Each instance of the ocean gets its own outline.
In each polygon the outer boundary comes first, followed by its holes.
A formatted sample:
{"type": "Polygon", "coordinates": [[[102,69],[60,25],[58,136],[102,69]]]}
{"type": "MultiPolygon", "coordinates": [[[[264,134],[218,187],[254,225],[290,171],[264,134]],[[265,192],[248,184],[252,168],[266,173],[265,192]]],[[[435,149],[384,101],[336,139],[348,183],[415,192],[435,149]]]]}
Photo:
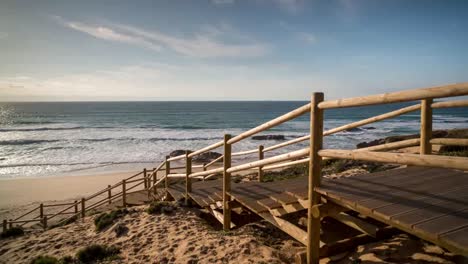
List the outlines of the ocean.
{"type": "MultiPolygon", "coordinates": [[[[143,166],[152,167],[164,159],[165,155],[175,149],[190,149],[195,150],[221,140],[226,132],[235,135],[294,109],[307,103],[296,101],[262,101],[240,102],[229,101],[225,102],[68,102],[0,103],[0,178],[37,177],[60,175],[74,175],[91,171],[137,170],[143,166]]],[[[419,112],[414,112],[399,117],[368,125],[361,129],[339,133],[325,138],[325,147],[351,149],[361,142],[389,136],[419,132],[419,112]]],[[[325,129],[331,128],[400,108],[410,104],[391,104],[386,105],[329,110],[325,112],[325,129]]],[[[434,129],[466,128],[468,123],[468,110],[461,108],[434,110],[434,129]]],[[[309,126],[309,115],[305,115],[262,133],[284,135],[287,140],[308,134],[309,126]]],[[[233,151],[247,150],[255,148],[259,145],[269,146],[282,142],[273,140],[263,141],[248,139],[233,145],[233,151]]],[[[308,143],[304,143],[267,153],[266,157],[305,147],[308,143]]],[[[249,157],[239,157],[238,162],[249,157]]]]}

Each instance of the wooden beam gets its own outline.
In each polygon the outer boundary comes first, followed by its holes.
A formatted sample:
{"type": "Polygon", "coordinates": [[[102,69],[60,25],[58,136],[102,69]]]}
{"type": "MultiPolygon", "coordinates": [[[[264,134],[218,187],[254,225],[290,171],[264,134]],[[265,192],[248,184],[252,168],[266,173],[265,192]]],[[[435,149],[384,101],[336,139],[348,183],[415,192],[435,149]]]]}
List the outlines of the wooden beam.
{"type": "Polygon", "coordinates": [[[324,109],[350,107],[371,105],[403,102],[434,98],[450,97],[468,95],[468,82],[465,83],[460,83],[447,85],[428,88],[423,88],[376,95],[335,100],[326,101],[319,104],[319,109],[324,109]]]}
{"type": "Polygon", "coordinates": [[[378,227],[372,224],[366,222],[360,219],[347,214],[343,212],[337,214],[331,215],[329,216],[331,217],[342,223],[359,231],[375,238],[377,237],[377,233],[379,229],[378,227]]]}
{"type": "Polygon", "coordinates": [[[313,217],[318,218],[323,218],[323,217],[336,215],[342,212],[349,210],[349,209],[343,207],[333,203],[327,202],[328,203],[324,203],[316,205],[312,207],[312,213],[313,217]]]}
{"type": "MultiPolygon", "coordinates": [[[[208,208],[211,214],[224,226],[224,217],[222,213],[218,212],[213,204],[208,207],[208,208]]],[[[230,229],[235,228],[236,225],[234,223],[230,222],[230,229]]]]}
{"type": "MultiPolygon", "coordinates": [[[[258,152],[259,160],[263,160],[264,158],[264,154],[263,150],[264,148],[261,144],[258,148],[258,152]]],[[[263,181],[263,168],[264,167],[260,166],[258,168],[258,181],[261,182],[263,181]]]]}
{"type": "Polygon", "coordinates": [[[213,144],[199,150],[193,152],[188,156],[193,157],[200,154],[205,152],[222,146],[224,142],[222,141],[220,141],[213,144]]]}
{"type": "Polygon", "coordinates": [[[468,107],[468,100],[459,100],[455,101],[451,101],[437,102],[432,103],[431,107],[434,108],[440,108],[457,107],[468,107]]]}
{"type": "Polygon", "coordinates": [[[232,167],[227,170],[231,173],[233,172],[245,170],[258,167],[283,161],[290,160],[295,158],[299,158],[309,154],[309,148],[304,148],[306,149],[303,149],[272,157],[261,160],[243,164],[232,167]]]}
{"type": "Polygon", "coordinates": [[[332,150],[329,149],[325,150],[319,150],[319,156],[342,159],[360,160],[376,162],[391,163],[406,165],[422,166],[431,167],[435,167],[464,170],[464,171],[468,170],[468,158],[464,157],[445,156],[412,154],[404,153],[392,153],[368,151],[337,150],[332,150]]]}
{"type": "Polygon", "coordinates": [[[468,139],[462,138],[433,138],[435,139],[431,139],[430,142],[432,144],[444,145],[461,146],[468,146],[468,139]]]}
{"type": "Polygon", "coordinates": [[[314,93],[311,98],[310,129],[310,148],[309,155],[310,159],[309,163],[308,192],[308,198],[309,202],[307,208],[308,208],[307,219],[307,262],[310,264],[318,264],[320,257],[320,218],[314,218],[312,212],[312,207],[320,203],[320,195],[313,190],[320,186],[321,178],[321,156],[318,155],[318,151],[322,149],[323,133],[323,111],[318,106],[324,99],[323,93],[314,93]]]}
{"type": "Polygon", "coordinates": [[[170,157],[171,156],[166,156],[165,165],[165,185],[166,191],[167,191],[169,184],[169,176],[171,169],[170,165],[170,161],[168,160],[170,157]]]}
{"type": "MultiPolygon", "coordinates": [[[[300,228],[293,224],[281,218],[273,216],[269,212],[259,213],[260,216],[280,229],[298,241],[305,245],[307,245],[307,232],[306,232],[300,228]]],[[[323,245],[322,241],[319,246],[323,245]]]]}
{"type": "Polygon", "coordinates": [[[306,136],[301,137],[284,142],[265,148],[264,151],[265,152],[271,151],[275,149],[287,146],[300,142],[305,141],[310,139],[310,135],[306,135],[306,136]]]}
{"type": "Polygon", "coordinates": [[[229,205],[231,198],[228,194],[231,190],[231,175],[228,170],[231,166],[231,153],[232,149],[230,143],[228,143],[231,138],[231,135],[225,133],[223,143],[224,147],[224,151],[223,156],[224,154],[223,179],[223,228],[226,232],[230,230],[231,222],[231,209],[229,205]]]}
{"type": "Polygon", "coordinates": [[[432,136],[432,110],[431,106],[432,102],[432,99],[425,99],[421,101],[421,120],[420,124],[421,126],[420,131],[421,129],[420,138],[420,154],[423,155],[428,155],[432,153],[432,147],[430,143],[430,140],[432,136]]]}
{"type": "Polygon", "coordinates": [[[364,148],[360,148],[352,151],[385,151],[399,149],[408,147],[417,146],[420,144],[420,140],[421,139],[418,138],[414,139],[409,139],[395,142],[382,144],[374,146],[364,148]]]}
{"type": "Polygon", "coordinates": [[[339,132],[349,129],[350,129],[362,126],[368,124],[383,120],[402,115],[403,114],[415,111],[420,109],[421,104],[416,104],[418,105],[414,105],[406,107],[393,111],[383,114],[355,122],[328,130],[323,133],[324,136],[330,135],[339,132]]]}
{"type": "Polygon", "coordinates": [[[190,151],[187,151],[185,155],[186,161],[186,175],[185,173],[186,188],[185,203],[188,204],[189,200],[190,199],[189,194],[192,190],[192,186],[191,179],[189,176],[192,172],[192,159],[193,158],[189,157],[190,151]]]}
{"type": "Polygon", "coordinates": [[[299,164],[308,163],[309,161],[309,157],[302,159],[288,162],[277,164],[272,165],[263,167],[263,170],[269,170],[286,167],[299,164]]]}

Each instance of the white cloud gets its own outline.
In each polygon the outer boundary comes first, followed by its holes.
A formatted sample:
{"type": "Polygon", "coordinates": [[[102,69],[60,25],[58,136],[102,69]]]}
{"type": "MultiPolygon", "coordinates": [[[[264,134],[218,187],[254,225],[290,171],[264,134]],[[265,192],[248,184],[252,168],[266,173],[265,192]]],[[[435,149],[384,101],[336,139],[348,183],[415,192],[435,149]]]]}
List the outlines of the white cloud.
{"type": "Polygon", "coordinates": [[[74,22],[66,21],[61,18],[56,18],[60,23],[69,28],[92,36],[101,39],[117,42],[132,44],[153,50],[160,51],[163,47],[186,56],[203,58],[226,57],[258,57],[266,54],[271,50],[268,45],[248,39],[243,34],[235,32],[229,25],[223,24],[219,27],[213,26],[205,26],[203,31],[194,34],[190,37],[178,37],[155,30],[151,31],[127,25],[115,24],[110,24],[105,26],[97,25],[92,25],[80,22],[74,22]],[[221,37],[231,40],[231,42],[220,39],[221,37]]]}
{"type": "Polygon", "coordinates": [[[156,100],[185,99],[189,100],[218,99],[279,99],[283,100],[294,99],[302,99],[307,100],[315,89],[329,87],[338,87],[334,82],[324,79],[320,76],[315,76],[307,72],[299,74],[295,69],[291,69],[288,65],[258,65],[258,67],[252,67],[248,65],[215,65],[196,63],[198,64],[170,65],[159,64],[133,65],[118,68],[79,74],[70,74],[46,78],[0,78],[0,101],[19,100],[33,100],[39,98],[43,100],[156,100]]]}

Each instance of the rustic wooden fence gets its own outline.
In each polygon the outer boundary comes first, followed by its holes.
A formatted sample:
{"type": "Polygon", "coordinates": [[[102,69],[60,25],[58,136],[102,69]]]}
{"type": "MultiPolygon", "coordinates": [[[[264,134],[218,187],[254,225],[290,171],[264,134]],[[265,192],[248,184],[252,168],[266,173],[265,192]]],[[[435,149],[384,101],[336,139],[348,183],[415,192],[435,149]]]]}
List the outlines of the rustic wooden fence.
{"type": "Polygon", "coordinates": [[[173,157],[166,156],[165,160],[150,172],[145,170],[116,184],[75,202],[61,205],[67,207],[58,213],[48,215],[44,213],[44,208],[56,205],[47,205],[43,204],[18,218],[4,221],[2,228],[6,229],[14,224],[21,224],[37,221],[47,228],[47,221],[59,215],[70,214],[64,220],[79,216],[84,217],[87,211],[109,203],[118,198],[122,198],[122,205],[126,206],[126,194],[143,184],[143,190],[147,190],[149,194],[162,184],[167,188],[171,178],[185,178],[185,196],[188,201],[192,187],[192,180],[206,180],[222,173],[223,185],[223,226],[226,231],[231,227],[230,191],[231,187],[231,174],[240,171],[257,169],[259,182],[263,180],[263,171],[309,163],[309,175],[307,257],[309,263],[317,263],[319,255],[320,218],[313,217],[313,211],[320,207],[320,195],[313,190],[321,184],[321,160],[326,159],[347,159],[398,164],[448,168],[468,170],[468,158],[462,157],[431,155],[432,144],[445,145],[459,145],[468,146],[468,139],[442,138],[432,138],[432,109],[454,107],[468,107],[468,100],[434,102],[433,99],[468,95],[468,83],[460,83],[445,86],[426,88],[369,96],[325,101],[323,93],[314,93],[311,98],[311,102],[292,111],[235,136],[226,134],[222,140],[198,150],[173,157]],[[323,149],[323,137],[347,130],[398,116],[420,110],[421,115],[420,138],[401,141],[353,150],[323,149]],[[310,114],[310,134],[268,147],[260,146],[254,149],[237,152],[232,152],[232,146],[245,139],[305,114],[310,114]],[[419,101],[419,103],[386,113],[327,130],[323,131],[324,111],[330,109],[387,104],[412,101],[419,101]],[[193,165],[192,159],[196,156],[218,148],[223,148],[223,155],[208,163],[201,165],[193,165]],[[265,153],[306,141],[310,142],[308,147],[266,158],[265,153]],[[244,163],[233,165],[233,157],[257,154],[258,159],[244,163]],[[389,151],[412,146],[420,146],[420,154],[397,153],[389,151]],[[27,220],[21,220],[35,212],[40,212],[37,217],[27,220]],[[90,200],[105,194],[108,196],[90,204],[90,200]],[[170,167],[175,162],[183,162],[184,166],[170,167]],[[166,171],[162,177],[157,177],[157,171],[166,171]],[[175,169],[183,169],[183,173],[171,173],[175,169]],[[113,189],[121,189],[121,191],[113,193],[113,189]],[[222,160],[222,166],[218,165],[222,160]]]}

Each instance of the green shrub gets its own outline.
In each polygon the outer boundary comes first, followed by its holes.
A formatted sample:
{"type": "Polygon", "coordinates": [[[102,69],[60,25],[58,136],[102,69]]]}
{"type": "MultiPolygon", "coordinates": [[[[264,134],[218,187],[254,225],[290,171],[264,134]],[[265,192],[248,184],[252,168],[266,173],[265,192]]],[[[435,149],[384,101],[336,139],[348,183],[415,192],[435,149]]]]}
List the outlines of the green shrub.
{"type": "Polygon", "coordinates": [[[102,245],[94,244],[81,249],[77,252],[76,257],[80,263],[84,263],[85,264],[90,263],[94,263],[98,261],[115,259],[117,258],[119,253],[120,253],[120,249],[117,248],[113,246],[108,247],[102,245]]]}
{"type": "Polygon", "coordinates": [[[44,256],[40,255],[42,256],[35,257],[31,262],[31,264],[58,264],[60,263],[59,260],[54,257],[45,255],[44,256]]]}
{"type": "Polygon", "coordinates": [[[20,236],[24,234],[24,230],[20,227],[13,227],[6,230],[6,231],[1,233],[1,238],[5,238],[14,237],[20,236]]]}
{"type": "Polygon", "coordinates": [[[147,210],[148,213],[151,214],[171,214],[176,208],[173,203],[165,201],[155,201],[150,204],[147,210]]]}
{"type": "Polygon", "coordinates": [[[129,212],[125,209],[120,209],[118,210],[114,210],[109,213],[103,213],[99,215],[94,219],[94,223],[97,231],[101,231],[113,224],[115,220],[121,217],[127,213],[129,212]]]}

